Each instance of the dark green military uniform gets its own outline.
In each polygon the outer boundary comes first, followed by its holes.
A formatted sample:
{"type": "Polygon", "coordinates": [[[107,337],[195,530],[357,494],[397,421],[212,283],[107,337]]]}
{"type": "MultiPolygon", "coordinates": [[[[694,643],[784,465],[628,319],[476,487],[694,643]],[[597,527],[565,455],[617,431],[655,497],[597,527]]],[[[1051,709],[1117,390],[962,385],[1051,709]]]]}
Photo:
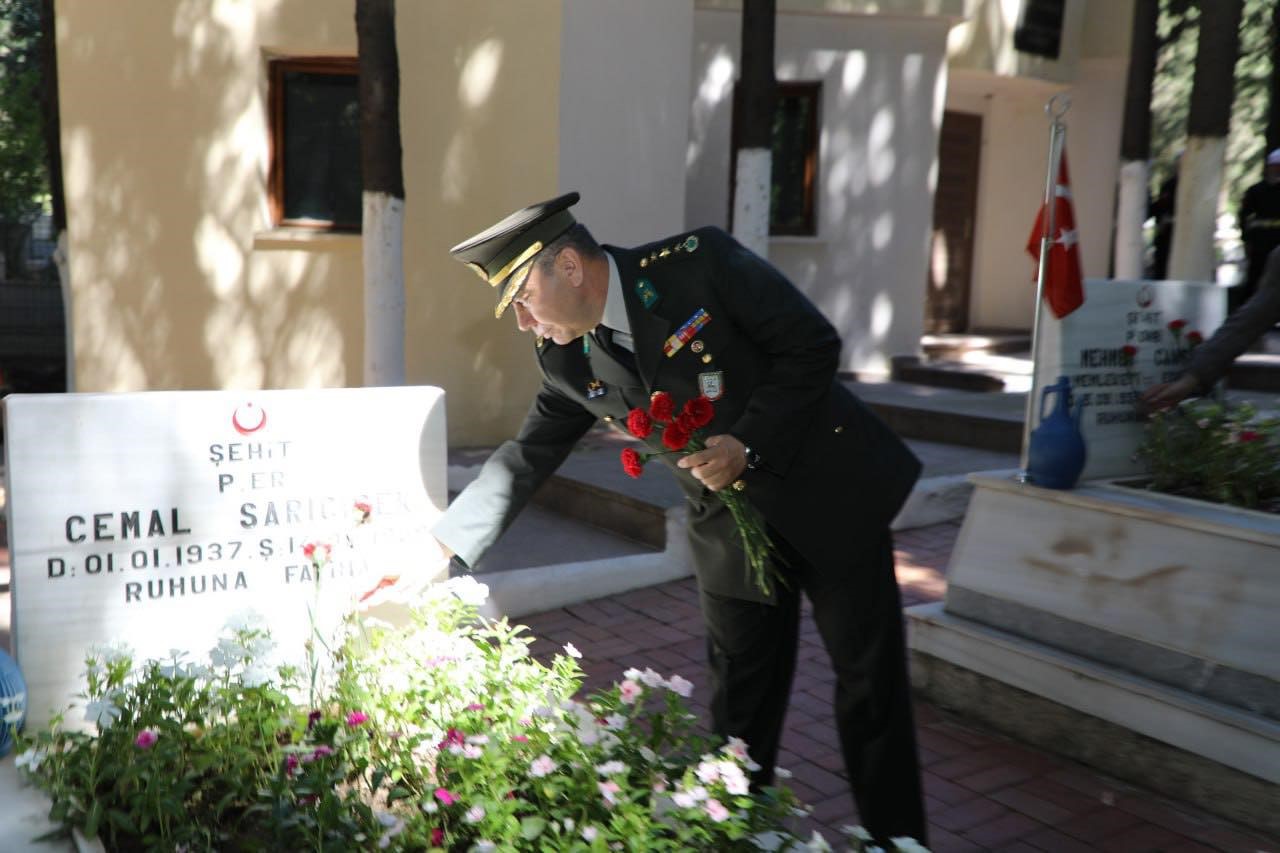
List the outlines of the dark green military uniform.
{"type": "Polygon", "coordinates": [[[743,474],[744,492],[763,515],[783,557],[788,586],[767,597],[750,583],[731,517],[720,500],[666,456],[689,500],[689,532],[707,628],[716,731],[744,738],[763,769],[756,781],[771,779],[795,662],[801,588],[813,602],[815,619],[838,676],[835,717],[862,822],[879,837],[908,835],[924,840],[925,826],[906,672],[901,613],[888,526],[920,473],[916,457],[835,377],[841,340],[823,316],[782,274],[718,229],[705,228],[635,249],[604,247],[617,263],[634,345],[634,367],[602,345],[543,343],[537,348],[543,382],[516,440],[505,442],[486,463],[479,477],[453,503],[434,531],[466,564],[474,564],[599,417],[622,421],[632,407],[647,407],[652,392],[667,391],[678,405],[703,393],[717,397],[708,435],[730,433],[759,454],[760,464],[743,474]],[[702,319],[695,335],[679,335],[686,323],[702,319]]]}

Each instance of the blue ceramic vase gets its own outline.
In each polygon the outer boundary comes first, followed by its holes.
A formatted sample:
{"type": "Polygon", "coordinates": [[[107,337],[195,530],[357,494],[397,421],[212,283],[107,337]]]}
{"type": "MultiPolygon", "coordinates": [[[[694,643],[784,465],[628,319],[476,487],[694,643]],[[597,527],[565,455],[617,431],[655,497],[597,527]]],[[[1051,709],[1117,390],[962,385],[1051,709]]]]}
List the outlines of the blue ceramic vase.
{"type": "Polygon", "coordinates": [[[1086,447],[1080,428],[1080,406],[1072,412],[1070,381],[1067,376],[1060,376],[1057,382],[1043,389],[1040,404],[1040,423],[1031,433],[1028,451],[1028,477],[1033,484],[1051,489],[1070,489],[1075,485],[1086,462],[1086,447]],[[1046,414],[1051,398],[1055,398],[1051,412],[1046,414]]]}
{"type": "Polygon", "coordinates": [[[13,746],[13,734],[22,727],[26,715],[27,699],[25,682],[16,662],[7,652],[0,650],[0,756],[6,755],[13,746]]]}

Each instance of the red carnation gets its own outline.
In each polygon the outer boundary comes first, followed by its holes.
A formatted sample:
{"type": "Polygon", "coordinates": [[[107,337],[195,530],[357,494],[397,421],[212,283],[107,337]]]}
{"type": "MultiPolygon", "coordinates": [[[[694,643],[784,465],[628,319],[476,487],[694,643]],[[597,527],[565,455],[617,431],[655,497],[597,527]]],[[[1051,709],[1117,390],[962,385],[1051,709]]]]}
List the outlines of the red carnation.
{"type": "Polygon", "coordinates": [[[1238,435],[1238,441],[1241,443],[1247,443],[1260,440],[1264,437],[1259,432],[1251,430],[1242,430],[1238,435]]]}
{"type": "Polygon", "coordinates": [[[672,425],[682,431],[691,435],[699,426],[692,415],[686,411],[682,411],[676,418],[672,425]]]}
{"type": "Polygon", "coordinates": [[[653,420],[662,423],[669,423],[672,419],[674,412],[674,404],[669,394],[665,392],[656,392],[651,399],[649,413],[653,420]]]}
{"type": "Polygon", "coordinates": [[[705,396],[700,396],[690,400],[684,405],[683,413],[691,418],[694,424],[694,428],[700,428],[709,424],[714,416],[714,407],[711,401],[705,396]]]}
{"type": "Polygon", "coordinates": [[[621,458],[622,466],[626,474],[634,478],[640,477],[643,472],[643,461],[638,451],[633,448],[624,448],[621,453],[621,458]]]}
{"type": "Polygon", "coordinates": [[[1169,330],[1176,335],[1187,325],[1187,321],[1184,319],[1176,319],[1169,322],[1168,325],[1169,330]]]}
{"type": "Polygon", "coordinates": [[[1196,346],[1203,342],[1203,336],[1199,331],[1193,330],[1187,334],[1186,339],[1189,345],[1196,346]]]}
{"type": "Polygon", "coordinates": [[[635,437],[643,439],[648,437],[652,433],[653,427],[653,423],[648,414],[642,409],[638,408],[634,408],[628,413],[627,423],[628,429],[635,437]]]}
{"type": "Polygon", "coordinates": [[[676,451],[684,449],[690,438],[690,433],[681,427],[678,422],[668,425],[664,430],[662,436],[662,442],[664,446],[671,450],[676,451]]]}
{"type": "Polygon", "coordinates": [[[1136,346],[1126,344],[1122,348],[1122,352],[1127,358],[1131,360],[1136,356],[1138,349],[1136,346]]]}

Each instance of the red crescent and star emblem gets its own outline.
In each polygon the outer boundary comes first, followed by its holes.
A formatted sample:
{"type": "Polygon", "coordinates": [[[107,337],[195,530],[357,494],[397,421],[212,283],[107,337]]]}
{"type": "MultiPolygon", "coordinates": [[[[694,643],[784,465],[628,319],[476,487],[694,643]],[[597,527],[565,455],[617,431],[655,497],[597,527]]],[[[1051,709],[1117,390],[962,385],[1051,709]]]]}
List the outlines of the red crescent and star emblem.
{"type": "Polygon", "coordinates": [[[249,435],[262,429],[267,424],[267,416],[264,410],[249,401],[236,409],[233,414],[231,420],[233,428],[242,435],[249,435]]]}
{"type": "Polygon", "coordinates": [[[1154,300],[1154,293],[1150,285],[1143,285],[1139,290],[1137,296],[1137,304],[1144,309],[1150,306],[1154,300]]]}

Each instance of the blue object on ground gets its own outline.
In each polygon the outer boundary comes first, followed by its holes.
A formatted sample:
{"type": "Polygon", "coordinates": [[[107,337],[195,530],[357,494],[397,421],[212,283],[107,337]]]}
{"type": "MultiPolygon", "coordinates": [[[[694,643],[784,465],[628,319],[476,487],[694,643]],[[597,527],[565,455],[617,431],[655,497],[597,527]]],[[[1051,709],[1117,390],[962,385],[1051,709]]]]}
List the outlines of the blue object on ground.
{"type": "Polygon", "coordinates": [[[27,695],[25,681],[16,662],[7,652],[0,650],[0,757],[6,755],[13,746],[15,732],[21,729],[26,717],[27,695]]]}

